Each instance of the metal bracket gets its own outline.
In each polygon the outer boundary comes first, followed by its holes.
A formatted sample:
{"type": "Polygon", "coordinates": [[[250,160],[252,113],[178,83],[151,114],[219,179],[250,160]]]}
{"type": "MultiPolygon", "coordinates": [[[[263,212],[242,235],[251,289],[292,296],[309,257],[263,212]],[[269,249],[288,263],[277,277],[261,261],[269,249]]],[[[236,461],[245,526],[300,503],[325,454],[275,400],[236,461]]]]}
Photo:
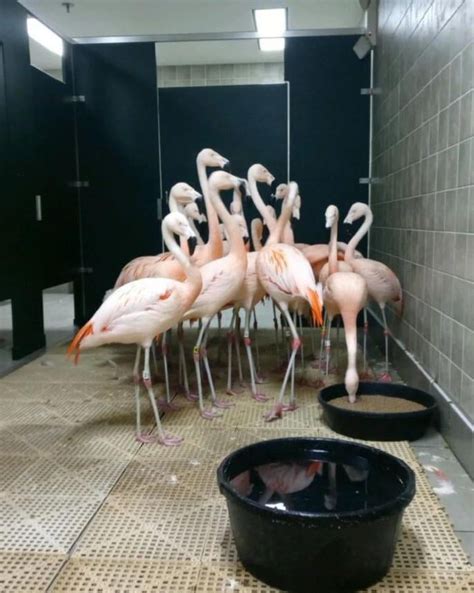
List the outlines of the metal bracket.
{"type": "Polygon", "coordinates": [[[80,268],[76,268],[72,271],[78,274],[89,274],[93,273],[93,268],[89,267],[78,267],[80,268]]]}
{"type": "Polygon", "coordinates": [[[89,182],[87,181],[72,181],[68,183],[69,187],[74,188],[88,188],[89,186],[89,182]]]}
{"type": "Polygon", "coordinates": [[[84,103],[86,102],[85,97],[84,95],[74,95],[67,97],[64,99],[66,103],[84,103]]]}
{"type": "Polygon", "coordinates": [[[382,89],[377,87],[378,88],[363,88],[360,90],[360,94],[363,95],[381,95],[382,93],[382,89]]]}
{"type": "Polygon", "coordinates": [[[375,177],[372,178],[367,177],[363,178],[359,178],[359,184],[365,184],[369,185],[376,184],[381,184],[383,179],[375,177]]]}

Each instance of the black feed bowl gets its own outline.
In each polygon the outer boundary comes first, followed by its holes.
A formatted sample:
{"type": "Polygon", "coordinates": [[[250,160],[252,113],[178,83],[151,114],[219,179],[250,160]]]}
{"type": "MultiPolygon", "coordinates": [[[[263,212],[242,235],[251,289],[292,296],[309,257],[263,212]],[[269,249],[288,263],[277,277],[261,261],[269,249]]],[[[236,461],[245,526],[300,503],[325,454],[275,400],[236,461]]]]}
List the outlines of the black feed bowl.
{"type": "Polygon", "coordinates": [[[426,392],[400,384],[371,382],[360,382],[357,395],[369,396],[378,394],[384,396],[401,398],[422,404],[426,409],[410,412],[380,413],[363,412],[357,411],[357,402],[351,410],[332,405],[331,400],[347,394],[344,384],[332,385],[321,390],[319,394],[319,401],[323,409],[323,419],[331,429],[340,434],[366,440],[386,441],[417,440],[423,435],[431,423],[437,411],[437,404],[435,398],[426,392]]]}
{"type": "MultiPolygon", "coordinates": [[[[391,565],[404,511],[415,495],[415,477],[413,471],[402,461],[380,450],[360,444],[331,439],[303,438],[285,438],[256,443],[238,450],[228,456],[218,468],[217,477],[220,490],[226,499],[232,531],[239,557],[245,568],[257,578],[271,586],[294,593],[330,593],[356,591],[370,586],[384,577],[391,565]],[[251,468],[280,460],[305,459],[326,459],[330,462],[336,460],[343,464],[356,457],[363,458],[374,471],[375,481],[369,487],[380,495],[377,504],[347,511],[336,507],[333,511],[310,511],[284,510],[264,506],[236,491],[229,481],[251,468]]],[[[316,484],[316,496],[321,495],[316,484]]]]}

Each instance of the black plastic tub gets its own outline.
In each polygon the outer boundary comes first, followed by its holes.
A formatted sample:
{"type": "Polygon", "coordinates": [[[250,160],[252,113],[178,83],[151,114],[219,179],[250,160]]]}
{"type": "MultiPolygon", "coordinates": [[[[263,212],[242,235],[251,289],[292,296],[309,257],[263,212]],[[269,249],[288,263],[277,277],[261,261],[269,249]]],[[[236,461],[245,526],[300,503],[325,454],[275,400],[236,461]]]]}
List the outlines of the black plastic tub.
{"type": "Polygon", "coordinates": [[[351,410],[331,405],[331,400],[342,396],[347,393],[344,384],[332,385],[321,390],[319,394],[319,401],[323,409],[323,419],[331,429],[340,434],[366,440],[388,441],[417,440],[423,435],[431,423],[437,411],[437,404],[435,398],[426,392],[400,384],[391,384],[375,382],[360,382],[357,395],[371,396],[376,394],[401,398],[422,404],[426,408],[418,411],[387,413],[363,412],[357,411],[357,402],[351,410]]]}
{"type": "Polygon", "coordinates": [[[235,451],[222,462],[216,473],[221,493],[226,497],[232,531],[240,560],[248,571],[267,584],[293,593],[329,593],[354,591],[368,587],[383,578],[391,564],[404,510],[416,494],[414,472],[402,461],[375,448],[340,440],[308,438],[284,438],[257,443],[235,451]]]}

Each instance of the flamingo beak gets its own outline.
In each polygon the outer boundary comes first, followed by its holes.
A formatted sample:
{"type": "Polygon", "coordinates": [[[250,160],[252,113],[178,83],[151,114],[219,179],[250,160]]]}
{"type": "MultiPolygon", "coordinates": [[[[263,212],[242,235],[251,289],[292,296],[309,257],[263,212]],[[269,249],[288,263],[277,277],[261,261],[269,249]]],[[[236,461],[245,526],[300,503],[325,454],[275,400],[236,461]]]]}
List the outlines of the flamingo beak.
{"type": "Polygon", "coordinates": [[[197,245],[197,238],[194,236],[192,236],[187,239],[187,240],[189,252],[191,256],[194,254],[195,249],[197,245]]]}
{"type": "Polygon", "coordinates": [[[351,214],[348,214],[344,220],[344,224],[352,224],[353,222],[353,218],[351,214]]]}
{"type": "Polygon", "coordinates": [[[249,242],[249,236],[244,236],[243,239],[244,245],[247,245],[249,242]]]}
{"type": "Polygon", "coordinates": [[[225,158],[222,166],[223,170],[229,173],[231,172],[231,164],[229,160],[225,158]]]}

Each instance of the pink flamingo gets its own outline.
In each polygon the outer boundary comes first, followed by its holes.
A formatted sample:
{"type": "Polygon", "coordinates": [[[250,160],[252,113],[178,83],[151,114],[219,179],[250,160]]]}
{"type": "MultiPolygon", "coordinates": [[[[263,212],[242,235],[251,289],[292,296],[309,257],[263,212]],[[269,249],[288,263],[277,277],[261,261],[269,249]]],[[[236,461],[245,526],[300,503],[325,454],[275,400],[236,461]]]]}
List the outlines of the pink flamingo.
{"type": "Polygon", "coordinates": [[[196,203],[193,202],[188,204],[184,207],[183,211],[187,218],[189,223],[195,234],[197,239],[197,245],[204,245],[204,242],[200,234],[195,225],[196,222],[200,224],[207,222],[206,214],[201,214],[198,207],[196,203]]]}
{"type": "Polygon", "coordinates": [[[203,286],[201,292],[185,315],[184,320],[202,319],[203,321],[194,350],[194,358],[198,389],[200,416],[209,419],[215,418],[216,412],[212,410],[204,410],[200,363],[203,360],[210,386],[212,403],[215,407],[229,407],[229,403],[217,400],[207,355],[206,346],[209,326],[213,317],[235,299],[244,280],[247,267],[247,254],[239,227],[233,216],[228,212],[219,195],[219,191],[241,187],[242,192],[246,191],[245,186],[245,181],[222,171],[218,171],[211,174],[209,181],[209,196],[214,208],[226,227],[230,243],[230,250],[227,256],[216,259],[201,267],[203,286]]]}
{"type": "Polygon", "coordinates": [[[295,199],[298,194],[298,185],[294,182],[290,182],[289,196],[276,225],[262,250],[258,252],[257,265],[257,272],[261,283],[268,294],[278,305],[285,317],[293,337],[291,354],[287,369],[283,380],[278,401],[266,416],[267,422],[282,417],[282,412],[296,409],[296,403],[294,391],[294,367],[296,354],[301,344],[297,331],[289,312],[289,307],[299,306],[303,301],[309,303],[314,321],[320,325],[322,321],[321,309],[320,286],[316,285],[310,265],[301,252],[294,247],[280,242],[283,230],[290,218],[295,199]],[[284,394],[290,373],[292,373],[290,400],[288,407],[283,405],[284,394]]]}
{"type": "MultiPolygon", "coordinates": [[[[373,215],[370,206],[356,201],[351,207],[343,223],[351,224],[358,219],[365,216],[364,222],[349,243],[345,256],[345,261],[351,265],[354,271],[361,275],[366,281],[370,298],[377,302],[381,310],[384,324],[385,348],[385,372],[378,378],[383,381],[391,381],[388,362],[388,341],[389,331],[386,318],[385,307],[388,302],[394,305],[400,316],[403,309],[403,298],[401,285],[395,273],[387,266],[381,262],[365,258],[359,259],[354,256],[354,251],[360,241],[370,228],[373,221],[373,215]]],[[[365,332],[367,329],[367,323],[365,317],[365,332]]]]}
{"type": "Polygon", "coordinates": [[[361,309],[365,307],[368,296],[367,283],[361,275],[353,272],[339,272],[337,265],[337,228],[339,216],[338,209],[334,206],[329,206],[326,211],[326,228],[331,228],[329,267],[329,274],[323,292],[323,298],[328,317],[328,325],[327,342],[328,358],[326,364],[328,364],[330,345],[330,333],[333,316],[340,314],[343,320],[348,358],[348,363],[345,375],[345,386],[351,402],[355,402],[359,379],[356,366],[357,342],[357,316],[361,309]]]}
{"type": "Polygon", "coordinates": [[[176,212],[165,216],[162,225],[162,232],[167,246],[185,270],[186,278],[184,282],[162,278],[146,278],[131,282],[117,289],[104,302],[88,323],[81,328],[68,348],[68,355],[74,355],[77,364],[81,350],[112,343],[138,344],[134,367],[136,414],[136,438],[141,442],[151,442],[155,440],[165,445],[178,445],[183,439],[164,434],[152,386],[149,366],[150,350],[154,338],[177,324],[192,304],[201,290],[202,282],[200,271],[181,250],[173,236],[173,232],[195,242],[195,236],[184,215],[176,212]],[[144,366],[142,376],[153,410],[158,432],[158,439],[142,433],[140,415],[140,383],[138,373],[141,349],[144,349],[144,366]]]}

